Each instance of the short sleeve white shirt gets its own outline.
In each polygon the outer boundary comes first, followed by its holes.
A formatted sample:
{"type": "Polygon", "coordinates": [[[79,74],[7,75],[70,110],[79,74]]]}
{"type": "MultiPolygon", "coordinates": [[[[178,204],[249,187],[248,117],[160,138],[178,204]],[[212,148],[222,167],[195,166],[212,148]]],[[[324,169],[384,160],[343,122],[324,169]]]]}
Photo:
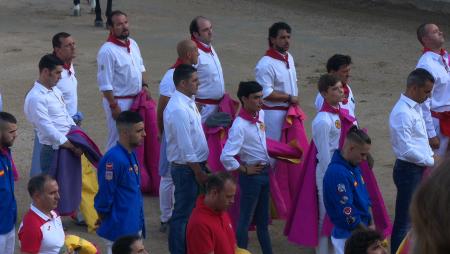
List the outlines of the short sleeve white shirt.
{"type": "MultiPolygon", "coordinates": [[[[297,75],[294,60],[291,54],[288,53],[289,70],[284,62],[273,58],[268,56],[264,56],[260,59],[255,68],[255,78],[258,83],[263,87],[263,98],[267,97],[274,91],[282,92],[288,94],[292,96],[298,96],[297,75]]],[[[264,104],[268,106],[288,106],[288,103],[280,102],[264,101],[264,104]]]]}
{"type": "Polygon", "coordinates": [[[72,117],[76,114],[78,110],[77,105],[78,98],[77,97],[77,80],[75,76],[75,72],[73,64],[71,64],[70,69],[70,73],[69,75],[69,70],[63,69],[62,73],[61,74],[61,78],[56,85],[58,88],[62,93],[66,106],[68,112],[72,117]]]}
{"type": "Polygon", "coordinates": [[[172,68],[168,70],[163,77],[160,83],[160,95],[166,96],[167,97],[171,97],[171,96],[176,90],[175,85],[173,79],[174,68],[172,68]]]}
{"type": "Polygon", "coordinates": [[[202,99],[218,99],[222,98],[225,92],[224,80],[223,73],[220,61],[217,54],[212,46],[211,47],[212,53],[207,53],[200,49],[198,49],[199,55],[198,60],[198,64],[193,66],[197,68],[197,73],[199,81],[199,85],[196,97],[202,99]]]}
{"type": "Polygon", "coordinates": [[[267,150],[266,138],[264,120],[264,112],[262,109],[259,113],[259,123],[252,123],[238,116],[234,121],[232,126],[228,134],[228,138],[222,152],[220,159],[222,163],[227,170],[236,170],[241,165],[234,156],[239,155],[240,161],[247,165],[254,165],[262,163],[270,164],[270,162],[267,150]]]}
{"type": "Polygon", "coordinates": [[[142,88],[142,72],[145,72],[145,68],[138,45],[133,39],[129,38],[130,42],[130,53],[128,53],[127,48],[115,44],[111,42],[105,42],[100,49],[97,58],[98,69],[97,80],[100,91],[105,91],[112,90],[115,97],[116,96],[129,96],[138,94],[142,88]]]}

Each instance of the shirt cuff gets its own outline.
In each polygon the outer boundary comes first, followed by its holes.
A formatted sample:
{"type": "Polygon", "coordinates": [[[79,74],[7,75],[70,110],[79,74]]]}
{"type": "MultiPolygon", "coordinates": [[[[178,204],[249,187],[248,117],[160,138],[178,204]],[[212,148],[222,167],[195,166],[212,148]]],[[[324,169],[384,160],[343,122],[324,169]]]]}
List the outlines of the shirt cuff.
{"type": "Polygon", "coordinates": [[[59,140],[58,146],[62,145],[63,144],[67,141],[68,141],[67,137],[66,136],[62,136],[59,140]]]}
{"type": "Polygon", "coordinates": [[[108,91],[113,91],[113,86],[111,84],[107,84],[105,85],[101,85],[100,84],[99,89],[101,92],[108,91]]]}

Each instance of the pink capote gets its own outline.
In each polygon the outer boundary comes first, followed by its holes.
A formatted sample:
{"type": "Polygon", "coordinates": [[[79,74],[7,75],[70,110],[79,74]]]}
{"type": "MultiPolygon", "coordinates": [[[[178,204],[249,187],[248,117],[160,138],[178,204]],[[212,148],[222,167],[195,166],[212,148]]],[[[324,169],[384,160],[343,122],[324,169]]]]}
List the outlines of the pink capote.
{"type": "MultiPolygon", "coordinates": [[[[307,247],[316,247],[318,243],[319,230],[318,227],[319,215],[317,191],[316,181],[317,149],[313,141],[312,141],[309,148],[302,168],[296,197],[294,201],[294,205],[290,213],[285,227],[284,234],[287,235],[289,241],[307,247]]],[[[365,160],[360,166],[372,204],[373,218],[377,229],[386,237],[391,234],[392,225],[389,217],[379,188],[372,170],[368,166],[365,160]]],[[[323,103],[321,111],[333,113],[339,113],[341,124],[341,132],[339,144],[339,149],[342,149],[346,134],[353,125],[353,123],[356,119],[349,115],[347,110],[341,108],[338,112],[327,103],[323,103]]],[[[333,227],[330,219],[326,215],[320,234],[329,236],[333,227]]]]}
{"type": "Polygon", "coordinates": [[[144,121],[146,135],[141,145],[135,150],[141,169],[141,191],[144,193],[148,193],[155,196],[159,196],[159,188],[160,178],[158,171],[160,149],[160,145],[156,134],[158,133],[156,117],[156,102],[151,98],[149,98],[146,91],[142,90],[136,97],[133,102],[130,109],[140,114],[144,121]]]}
{"type": "MultiPolygon", "coordinates": [[[[275,167],[276,170],[271,171],[270,178],[270,183],[271,193],[277,213],[278,217],[282,219],[287,219],[288,214],[291,209],[299,181],[303,163],[292,163],[282,160],[277,160],[275,167]]],[[[309,145],[303,122],[306,118],[305,114],[298,105],[292,105],[288,108],[285,120],[282,127],[282,132],[280,142],[284,144],[288,144],[294,141],[302,151],[302,154],[305,155],[309,145]]],[[[268,150],[270,151],[273,147],[268,143],[268,150]]]]}

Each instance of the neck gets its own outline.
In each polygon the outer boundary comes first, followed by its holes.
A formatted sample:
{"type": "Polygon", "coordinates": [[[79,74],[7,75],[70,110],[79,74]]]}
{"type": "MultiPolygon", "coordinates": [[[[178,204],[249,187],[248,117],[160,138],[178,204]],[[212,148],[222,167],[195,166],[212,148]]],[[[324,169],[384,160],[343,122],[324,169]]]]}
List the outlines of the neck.
{"type": "Polygon", "coordinates": [[[44,79],[40,78],[38,79],[38,83],[39,83],[48,89],[50,89],[53,87],[49,84],[47,83],[49,82],[45,82],[44,79]]]}
{"type": "Polygon", "coordinates": [[[273,46],[273,49],[277,51],[279,53],[285,55],[287,54],[287,50],[286,52],[283,48],[276,47],[278,46],[273,46]]]}
{"type": "Polygon", "coordinates": [[[245,110],[250,114],[253,116],[256,116],[257,111],[249,109],[249,108],[244,105],[243,109],[244,107],[244,111],[245,110]]]}
{"type": "Polygon", "coordinates": [[[442,48],[442,46],[433,46],[435,47],[431,46],[433,47],[424,47],[429,49],[433,52],[439,54],[442,48]]]}
{"type": "Polygon", "coordinates": [[[178,91],[186,96],[190,98],[194,95],[192,94],[191,93],[186,91],[181,88],[177,88],[177,92],[178,91]]]}
{"type": "Polygon", "coordinates": [[[181,58],[180,57],[182,64],[190,65],[193,65],[192,61],[188,58],[183,58],[185,57],[181,58]]]}
{"type": "Polygon", "coordinates": [[[414,94],[411,90],[407,89],[403,94],[403,95],[416,102],[414,94]]]}
{"type": "Polygon", "coordinates": [[[133,146],[132,148],[129,144],[129,142],[125,142],[124,140],[119,139],[119,144],[121,144],[130,154],[133,150],[133,146]]]}
{"type": "Polygon", "coordinates": [[[204,205],[211,209],[215,211],[218,211],[215,207],[214,203],[210,196],[207,194],[206,193],[204,200],[204,205]]]}
{"type": "Polygon", "coordinates": [[[335,102],[331,103],[327,101],[327,103],[331,106],[335,108],[339,108],[339,102],[335,102]]]}
{"type": "Polygon", "coordinates": [[[40,205],[35,202],[33,202],[34,207],[36,207],[39,211],[43,213],[50,218],[52,217],[51,210],[48,210],[44,208],[44,207],[40,205]]]}

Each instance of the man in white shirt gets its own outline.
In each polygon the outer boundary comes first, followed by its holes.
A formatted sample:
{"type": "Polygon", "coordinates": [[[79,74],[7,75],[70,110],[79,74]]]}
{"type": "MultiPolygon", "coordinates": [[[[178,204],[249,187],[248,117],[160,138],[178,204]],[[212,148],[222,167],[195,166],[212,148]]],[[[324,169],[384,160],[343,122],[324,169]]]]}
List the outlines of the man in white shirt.
{"type": "Polygon", "coordinates": [[[160,220],[161,224],[160,229],[161,232],[166,232],[169,219],[171,218],[173,206],[173,192],[174,188],[166,153],[166,141],[164,135],[163,113],[172,94],[176,91],[173,79],[173,75],[175,68],[182,64],[193,65],[198,64],[198,50],[196,44],[191,40],[187,39],[179,42],[177,45],[178,58],[174,65],[165,73],[160,83],[160,95],[158,103],[157,116],[161,144],[159,166],[159,175],[161,175],[159,192],[160,208],[161,213],[160,220]]]}
{"type": "Polygon", "coordinates": [[[60,198],[58,190],[59,190],[57,182],[50,176],[45,174],[40,174],[30,179],[28,183],[28,191],[32,201],[30,209],[25,215],[19,229],[18,234],[20,242],[20,247],[21,253],[28,253],[32,254],[36,253],[55,254],[59,253],[64,244],[65,236],[61,219],[54,210],[57,206],[60,198]]]}
{"type": "Polygon", "coordinates": [[[106,115],[108,131],[107,150],[116,144],[118,137],[115,120],[122,111],[129,110],[134,99],[139,92],[143,89],[149,89],[143,78],[143,72],[145,72],[145,68],[138,45],[133,39],[129,38],[129,28],[127,15],[118,10],[112,12],[107,22],[109,26],[110,34],[107,41],[103,44],[98,53],[97,58],[98,69],[97,80],[100,90],[103,94],[103,105],[106,115]]]}
{"type": "Polygon", "coordinates": [[[173,75],[176,90],[172,95],[164,111],[164,132],[167,143],[166,151],[168,160],[171,164],[171,174],[175,187],[175,201],[173,213],[170,222],[169,245],[169,249],[172,254],[186,254],[186,226],[190,215],[195,204],[199,188],[206,180],[206,162],[209,153],[205,135],[202,128],[201,117],[194,100],[194,96],[197,91],[199,82],[196,69],[190,65],[182,64],[175,69],[173,75]]]}
{"type": "Polygon", "coordinates": [[[298,96],[297,77],[296,69],[292,55],[288,52],[290,44],[291,27],[287,24],[283,22],[277,22],[270,27],[268,39],[269,43],[269,48],[264,56],[260,59],[255,68],[255,76],[256,80],[263,88],[263,95],[264,103],[263,108],[265,112],[265,120],[267,135],[269,138],[279,141],[281,136],[282,126],[284,121],[290,104],[299,104],[298,96]]]}
{"type": "Polygon", "coordinates": [[[264,111],[261,109],[262,105],[263,87],[256,82],[252,81],[248,82],[240,82],[237,95],[242,104],[242,107],[238,117],[234,121],[228,135],[228,138],[222,152],[220,159],[222,163],[227,170],[239,170],[240,202],[240,212],[236,231],[237,237],[237,244],[239,248],[247,249],[248,245],[248,229],[253,219],[255,219],[258,237],[263,254],[267,254],[272,253],[272,249],[270,237],[268,229],[269,219],[269,197],[270,193],[269,178],[270,162],[267,150],[266,137],[264,121],[264,111]],[[240,162],[234,157],[239,154],[240,162]]]}
{"type": "Polygon", "coordinates": [[[426,125],[425,121],[422,116],[422,105],[429,97],[433,88],[434,78],[427,70],[419,68],[409,74],[407,81],[407,87],[405,93],[401,95],[398,101],[391,112],[389,121],[390,125],[391,143],[395,154],[397,158],[394,167],[393,177],[397,190],[395,217],[391,239],[391,253],[396,253],[401,242],[410,228],[409,205],[413,194],[420,182],[424,171],[426,167],[432,167],[435,163],[435,156],[429,144],[426,125]]]}
{"type": "Polygon", "coordinates": [[[201,114],[203,123],[212,114],[218,111],[218,105],[224,95],[225,91],[224,81],[222,68],[217,54],[211,44],[213,36],[213,31],[211,22],[206,18],[202,16],[197,16],[191,21],[189,29],[190,30],[191,38],[196,44],[198,48],[199,57],[198,58],[198,62],[195,66],[197,69],[197,73],[199,81],[199,87],[196,96],[196,102],[202,105],[201,114]]]}
{"type": "MultiPolygon", "coordinates": [[[[340,107],[348,110],[350,115],[355,118],[355,107],[356,102],[353,95],[352,90],[349,85],[350,78],[350,74],[352,61],[349,55],[336,54],[329,58],[327,62],[326,67],[328,73],[334,75],[340,79],[343,86],[344,96],[343,100],[340,104],[340,107]]],[[[323,96],[319,92],[316,97],[315,104],[316,110],[319,112],[322,107],[324,100],[323,96]]]]}
{"type": "Polygon", "coordinates": [[[420,26],[417,30],[417,38],[424,48],[424,53],[420,58],[416,67],[426,69],[434,78],[435,82],[431,97],[422,105],[423,115],[426,125],[430,145],[439,156],[445,155],[448,148],[450,132],[450,76],[449,57],[447,52],[443,47],[445,40],[443,34],[435,24],[425,23],[420,26]]]}
{"type": "Polygon", "coordinates": [[[42,57],[39,63],[39,78],[35,83],[33,87],[28,93],[25,99],[24,112],[28,121],[32,124],[37,134],[39,141],[42,146],[40,156],[41,172],[47,172],[50,168],[54,154],[54,151],[61,147],[67,148],[79,156],[82,154],[82,150],[76,147],[67,139],[66,135],[75,124],[67,110],[61,91],[55,86],[60,78],[63,67],[63,62],[51,53],[42,57]]]}

